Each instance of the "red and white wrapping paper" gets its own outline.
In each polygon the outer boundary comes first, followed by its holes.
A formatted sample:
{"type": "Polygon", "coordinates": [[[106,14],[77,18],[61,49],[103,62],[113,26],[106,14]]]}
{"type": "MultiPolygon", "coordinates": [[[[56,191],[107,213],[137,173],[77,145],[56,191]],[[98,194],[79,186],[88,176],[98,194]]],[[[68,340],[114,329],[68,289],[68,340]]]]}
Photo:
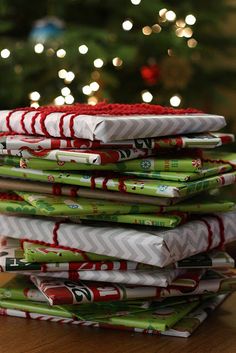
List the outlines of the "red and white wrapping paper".
{"type": "Polygon", "coordinates": [[[234,142],[234,134],[218,133],[204,133],[197,135],[180,135],[164,137],[139,139],[130,140],[112,141],[108,143],[104,143],[96,140],[94,141],[83,139],[68,139],[39,136],[15,135],[8,135],[0,136],[0,149],[15,150],[24,150],[28,149],[33,150],[37,150],[72,149],[119,149],[130,148],[147,149],[194,148],[214,148],[226,143],[230,143],[234,142]]]}
{"type": "MultiPolygon", "coordinates": [[[[82,280],[102,282],[121,283],[135,285],[153,286],[166,287],[171,284],[174,279],[186,271],[180,269],[166,270],[162,269],[160,270],[154,270],[122,271],[117,271],[113,270],[109,271],[85,271],[87,270],[79,271],[50,272],[42,272],[38,273],[32,272],[39,277],[47,277],[49,276],[53,278],[63,279],[68,279],[74,281],[82,280]]],[[[26,271],[17,272],[21,274],[28,275],[31,274],[26,271]]]]}
{"type": "Polygon", "coordinates": [[[53,109],[47,113],[39,110],[28,110],[0,111],[0,131],[7,132],[13,132],[25,135],[45,135],[53,137],[76,138],[82,138],[92,140],[100,140],[104,142],[131,139],[192,133],[211,131],[216,131],[222,128],[226,125],[224,117],[216,115],[198,113],[192,114],[187,113],[180,114],[144,115],[138,114],[126,115],[122,114],[114,116],[108,114],[104,115],[94,115],[65,112],[56,111],[56,107],[53,113],[53,109]]]}

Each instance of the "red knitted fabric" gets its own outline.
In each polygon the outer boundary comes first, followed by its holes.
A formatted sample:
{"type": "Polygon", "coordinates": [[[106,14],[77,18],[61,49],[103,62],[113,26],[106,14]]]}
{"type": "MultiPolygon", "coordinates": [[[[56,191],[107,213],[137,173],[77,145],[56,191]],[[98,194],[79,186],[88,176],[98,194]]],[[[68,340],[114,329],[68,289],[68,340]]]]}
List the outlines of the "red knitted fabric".
{"type": "Polygon", "coordinates": [[[93,106],[88,104],[78,104],[67,106],[47,106],[36,108],[28,107],[30,108],[24,108],[14,109],[14,111],[19,111],[21,110],[30,112],[31,111],[39,112],[43,115],[47,115],[51,113],[62,112],[62,113],[88,115],[115,115],[113,116],[122,115],[152,115],[159,114],[157,115],[172,114],[184,114],[199,113],[199,110],[190,108],[186,109],[176,109],[169,107],[165,107],[158,105],[153,105],[144,103],[140,104],[110,104],[102,102],[97,104],[93,106]]]}
{"type": "Polygon", "coordinates": [[[75,138],[74,123],[74,119],[80,115],[101,116],[119,116],[124,117],[132,115],[142,116],[145,115],[174,115],[178,114],[181,115],[199,113],[201,111],[192,108],[184,109],[176,109],[169,107],[165,107],[158,105],[153,105],[144,103],[140,104],[110,104],[103,102],[95,105],[94,106],[86,104],[77,104],[69,106],[47,106],[36,108],[29,107],[23,108],[19,108],[9,111],[6,117],[6,123],[7,129],[10,133],[14,133],[11,123],[12,114],[16,112],[23,112],[19,122],[24,133],[29,134],[36,134],[35,125],[37,119],[39,116],[39,123],[44,136],[48,137],[51,136],[45,125],[45,121],[49,114],[56,113],[62,113],[62,115],[59,124],[59,128],[61,137],[65,137],[63,129],[64,118],[70,115],[70,121],[69,125],[70,133],[70,137],[75,138]],[[33,116],[31,118],[31,132],[26,130],[25,122],[26,114],[32,112],[33,112],[33,116]]]}

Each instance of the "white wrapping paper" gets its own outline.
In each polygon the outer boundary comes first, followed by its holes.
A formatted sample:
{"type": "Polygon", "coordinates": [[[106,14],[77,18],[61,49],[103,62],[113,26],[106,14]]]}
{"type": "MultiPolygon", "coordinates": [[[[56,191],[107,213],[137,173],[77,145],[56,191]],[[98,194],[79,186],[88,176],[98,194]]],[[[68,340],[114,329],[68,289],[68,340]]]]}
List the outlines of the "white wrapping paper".
{"type": "MultiPolygon", "coordinates": [[[[226,125],[224,117],[218,115],[202,114],[166,115],[139,115],[117,116],[98,116],[80,115],[73,117],[73,114],[68,114],[63,120],[63,125],[62,129],[65,137],[71,137],[70,122],[73,118],[73,129],[77,138],[83,138],[93,140],[100,140],[105,142],[129,139],[162,136],[211,131],[216,131],[222,128],[226,125]]],[[[21,121],[22,115],[25,114],[23,118],[26,131],[30,134],[44,135],[41,125],[41,114],[37,115],[36,120],[34,117],[36,112],[28,112],[26,115],[24,111],[19,110],[12,113],[9,120],[9,124],[12,130],[20,134],[25,134],[21,121]],[[32,131],[32,120],[34,128],[35,131],[32,131]]],[[[48,114],[44,122],[45,129],[53,137],[60,137],[60,132],[59,123],[64,113],[57,112],[48,114]]],[[[8,131],[6,119],[9,111],[0,111],[0,131],[8,131]]]]}
{"type": "Polygon", "coordinates": [[[34,217],[19,217],[0,214],[1,235],[21,239],[28,239],[42,241],[48,244],[63,246],[72,249],[79,249],[85,251],[148,264],[163,267],[182,259],[204,251],[209,250],[223,244],[236,240],[236,212],[227,212],[217,216],[205,217],[199,220],[189,222],[172,230],[160,230],[145,228],[124,227],[102,226],[95,225],[96,227],[63,222],[59,224],[53,220],[34,217]]]}

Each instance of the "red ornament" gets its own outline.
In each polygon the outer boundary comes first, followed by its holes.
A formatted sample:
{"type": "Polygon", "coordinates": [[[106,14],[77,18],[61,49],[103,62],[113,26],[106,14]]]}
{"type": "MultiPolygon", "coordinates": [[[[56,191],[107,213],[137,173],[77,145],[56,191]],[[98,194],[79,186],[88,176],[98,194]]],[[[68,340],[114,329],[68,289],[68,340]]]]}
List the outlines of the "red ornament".
{"type": "Polygon", "coordinates": [[[157,82],[160,76],[160,69],[158,65],[156,64],[151,64],[153,65],[148,65],[142,66],[140,70],[141,74],[142,77],[146,84],[151,85],[155,85],[157,82]]]}

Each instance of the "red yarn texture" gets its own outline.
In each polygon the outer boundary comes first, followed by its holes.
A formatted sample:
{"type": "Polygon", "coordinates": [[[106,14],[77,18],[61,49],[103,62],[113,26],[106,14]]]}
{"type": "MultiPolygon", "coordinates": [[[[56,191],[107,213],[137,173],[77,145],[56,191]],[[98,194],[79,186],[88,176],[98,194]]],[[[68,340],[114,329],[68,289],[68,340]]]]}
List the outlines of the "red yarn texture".
{"type": "Polygon", "coordinates": [[[185,109],[175,109],[171,107],[165,107],[158,105],[153,105],[144,103],[138,104],[110,104],[102,102],[97,104],[93,106],[88,104],[78,104],[67,106],[48,106],[40,107],[36,109],[31,107],[14,109],[14,111],[18,111],[22,110],[28,112],[33,111],[48,115],[48,114],[53,113],[59,112],[64,113],[82,115],[115,115],[113,116],[122,115],[152,115],[159,114],[157,115],[172,114],[183,114],[200,113],[200,111],[196,109],[191,108],[185,109]]]}
{"type": "Polygon", "coordinates": [[[117,116],[126,117],[132,115],[142,116],[145,115],[181,115],[199,113],[201,111],[192,108],[184,109],[176,109],[169,107],[165,107],[158,105],[153,105],[144,103],[140,104],[109,104],[104,102],[94,105],[94,106],[86,104],[77,104],[69,106],[47,106],[36,108],[29,107],[23,108],[19,108],[9,111],[5,119],[7,128],[10,133],[14,134],[11,124],[11,117],[14,112],[23,112],[19,122],[24,133],[36,135],[35,127],[36,119],[40,116],[39,123],[44,136],[49,137],[52,135],[46,130],[45,121],[49,114],[56,113],[62,113],[62,115],[59,124],[60,133],[62,138],[65,138],[63,127],[64,118],[68,115],[70,115],[70,122],[69,127],[71,134],[71,138],[75,137],[74,124],[74,119],[80,115],[101,116],[117,116]],[[31,123],[31,130],[29,133],[26,129],[25,123],[26,113],[33,112],[31,123]]]}

